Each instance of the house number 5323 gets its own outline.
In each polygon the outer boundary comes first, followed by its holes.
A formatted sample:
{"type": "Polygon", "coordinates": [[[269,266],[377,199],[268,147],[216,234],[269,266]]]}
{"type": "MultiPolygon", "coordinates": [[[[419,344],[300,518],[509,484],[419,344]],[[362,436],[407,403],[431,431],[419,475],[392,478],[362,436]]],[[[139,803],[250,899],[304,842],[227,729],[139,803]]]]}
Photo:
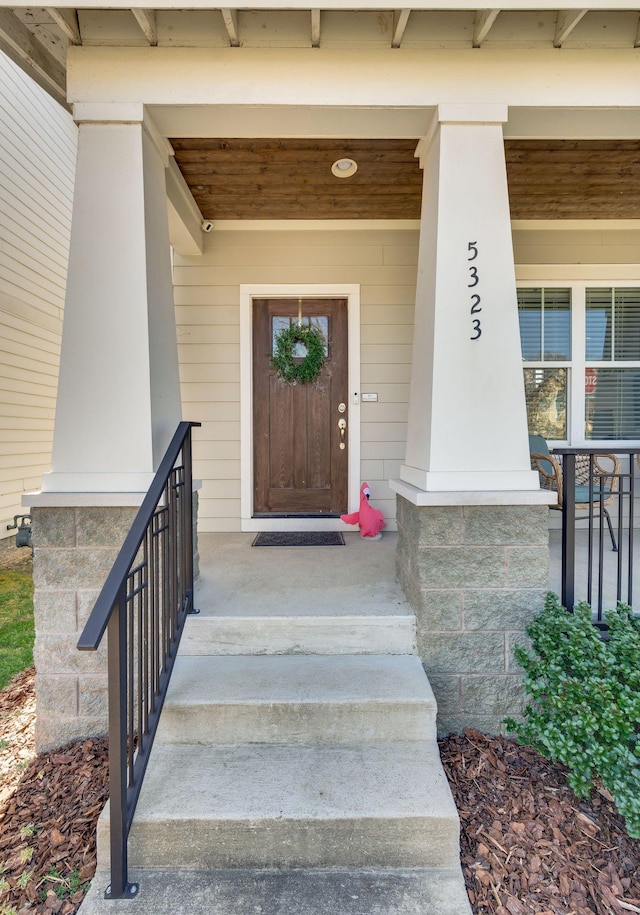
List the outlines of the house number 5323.
{"type": "Polygon", "coordinates": [[[481,298],[479,290],[480,278],[478,266],[475,262],[479,254],[479,250],[477,241],[468,241],[468,279],[467,286],[470,291],[470,311],[472,326],[472,334],[469,339],[473,341],[480,339],[482,333],[480,317],[473,317],[481,313],[481,298]]]}

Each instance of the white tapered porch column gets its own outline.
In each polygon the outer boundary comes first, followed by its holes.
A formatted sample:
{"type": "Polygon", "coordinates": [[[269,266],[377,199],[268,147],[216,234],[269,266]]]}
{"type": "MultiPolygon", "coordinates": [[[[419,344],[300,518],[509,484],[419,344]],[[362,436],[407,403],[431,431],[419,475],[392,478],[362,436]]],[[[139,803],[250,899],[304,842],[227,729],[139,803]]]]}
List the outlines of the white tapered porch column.
{"type": "Polygon", "coordinates": [[[125,492],[146,490],[181,416],[181,410],[165,184],[166,144],[145,119],[143,106],[78,106],[79,144],[61,358],[51,472],[43,478],[43,492],[125,492]]]}
{"type": "Polygon", "coordinates": [[[500,731],[504,715],[521,713],[522,703],[521,673],[512,655],[513,644],[523,640],[525,627],[542,607],[547,586],[549,493],[540,493],[538,477],[530,468],[514,268],[502,127],[508,112],[503,105],[443,105],[438,108],[430,132],[419,146],[424,183],[406,457],[398,479],[389,483],[397,494],[397,576],[416,614],[418,651],[433,686],[439,709],[439,727],[444,734],[471,726],[490,732],[500,731]]]}
{"type": "Polygon", "coordinates": [[[79,143],[57,406],[51,472],[43,477],[42,492],[24,496],[33,518],[35,603],[36,743],[39,750],[58,746],[75,737],[105,733],[107,722],[106,644],[97,653],[79,652],[75,645],[181,416],[181,410],[165,184],[166,144],[146,121],[142,105],[82,105],[74,111],[79,125],[79,143]]]}
{"type": "Polygon", "coordinates": [[[418,147],[424,180],[406,459],[401,471],[401,480],[425,491],[531,490],[539,487],[537,475],[530,471],[510,220],[502,126],[507,117],[507,105],[450,105],[438,107],[430,132],[418,147]]]}

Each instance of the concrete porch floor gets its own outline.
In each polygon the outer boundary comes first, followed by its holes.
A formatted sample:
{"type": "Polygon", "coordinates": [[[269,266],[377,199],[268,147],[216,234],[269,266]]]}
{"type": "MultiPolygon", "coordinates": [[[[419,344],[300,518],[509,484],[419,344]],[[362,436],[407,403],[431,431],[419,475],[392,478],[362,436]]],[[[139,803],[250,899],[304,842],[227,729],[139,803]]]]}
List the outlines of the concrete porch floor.
{"type": "Polygon", "coordinates": [[[214,615],[222,606],[226,615],[280,616],[295,606],[297,614],[319,615],[344,612],[371,615],[385,615],[393,608],[402,608],[410,612],[405,598],[395,578],[395,554],[398,535],[394,532],[384,533],[380,541],[368,541],[355,532],[344,533],[345,546],[325,547],[250,547],[257,534],[249,533],[199,533],[200,577],[197,583],[195,603],[204,615],[214,615]]]}
{"type": "MultiPolygon", "coordinates": [[[[225,615],[280,616],[294,605],[298,614],[320,615],[335,612],[365,613],[369,615],[385,615],[390,611],[411,613],[410,608],[396,580],[395,555],[398,536],[396,532],[384,532],[381,541],[368,541],[355,532],[344,533],[344,547],[250,547],[256,533],[199,533],[200,575],[196,588],[196,605],[205,616],[215,616],[218,608],[224,607],[225,615]]],[[[615,607],[617,559],[605,531],[603,559],[604,566],[603,603],[605,609],[615,607]]],[[[576,531],[576,600],[587,599],[587,530],[576,531]]],[[[561,595],[561,531],[551,529],[549,533],[549,590],[561,595]]],[[[635,578],[633,592],[635,606],[640,606],[640,529],[634,539],[634,565],[639,571],[635,578]]],[[[623,550],[626,577],[626,544],[623,550]]],[[[597,595],[597,580],[593,592],[597,595]]]]}

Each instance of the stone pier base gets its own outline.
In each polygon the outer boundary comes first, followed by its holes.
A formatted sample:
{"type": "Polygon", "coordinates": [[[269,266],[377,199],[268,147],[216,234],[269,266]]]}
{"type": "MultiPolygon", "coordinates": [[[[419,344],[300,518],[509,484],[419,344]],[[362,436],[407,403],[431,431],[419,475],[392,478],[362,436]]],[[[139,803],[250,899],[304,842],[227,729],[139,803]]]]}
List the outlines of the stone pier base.
{"type": "MultiPolygon", "coordinates": [[[[36,670],[36,748],[38,752],[59,746],[75,738],[105,734],[107,730],[107,639],[105,635],[97,652],[78,651],[76,644],[139,508],[136,504],[125,506],[32,507],[34,556],[33,569],[35,590],[34,603],[36,637],[34,655],[36,670]]],[[[196,523],[198,499],[194,491],[194,573],[197,577],[198,561],[196,523]]]]}
{"type": "Polygon", "coordinates": [[[36,637],[34,656],[36,671],[36,748],[38,752],[58,746],[74,738],[104,734],[107,729],[106,637],[97,652],[80,652],[76,647],[77,641],[138,509],[132,507],[36,507],[32,508],[34,552],[34,602],[36,637]]]}
{"type": "Polygon", "coordinates": [[[522,672],[513,657],[513,645],[525,642],[525,626],[542,610],[548,577],[548,509],[546,505],[476,505],[416,506],[399,494],[397,498],[398,543],[397,572],[400,583],[417,617],[418,650],[438,702],[439,733],[460,732],[468,726],[490,733],[502,733],[504,716],[520,714],[523,705],[522,672]]]}

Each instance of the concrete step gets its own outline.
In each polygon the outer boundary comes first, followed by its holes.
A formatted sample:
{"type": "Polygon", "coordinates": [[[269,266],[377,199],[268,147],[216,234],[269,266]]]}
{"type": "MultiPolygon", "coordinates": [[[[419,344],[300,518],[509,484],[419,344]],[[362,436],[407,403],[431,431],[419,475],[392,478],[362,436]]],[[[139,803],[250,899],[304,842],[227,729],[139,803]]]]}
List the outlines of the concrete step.
{"type": "Polygon", "coordinates": [[[369,614],[356,612],[347,614],[318,613],[293,615],[227,614],[211,615],[204,612],[187,620],[180,647],[180,655],[315,654],[380,654],[403,655],[416,653],[416,626],[415,615],[405,607],[399,607],[397,612],[369,614]]]}
{"type": "Polygon", "coordinates": [[[131,870],[130,881],[140,883],[140,893],[136,898],[116,902],[104,899],[104,891],[109,881],[108,873],[98,871],[82,904],[81,915],[113,915],[114,911],[128,915],[264,915],[471,915],[471,910],[459,867],[448,870],[401,869],[352,871],[342,870],[249,871],[245,870],[200,872],[131,870]]]}
{"type": "MultiPolygon", "coordinates": [[[[157,869],[211,870],[233,868],[349,868],[390,867],[455,868],[459,866],[459,819],[434,741],[276,747],[265,745],[230,747],[179,745],[154,747],[129,838],[130,866],[157,869]]],[[[98,828],[98,866],[108,867],[108,807],[98,828]]]]}
{"type": "Polygon", "coordinates": [[[224,745],[248,743],[353,743],[357,741],[435,740],[436,702],[419,658],[415,656],[253,656],[177,657],[156,738],[159,743],[193,743],[224,745]]]}

